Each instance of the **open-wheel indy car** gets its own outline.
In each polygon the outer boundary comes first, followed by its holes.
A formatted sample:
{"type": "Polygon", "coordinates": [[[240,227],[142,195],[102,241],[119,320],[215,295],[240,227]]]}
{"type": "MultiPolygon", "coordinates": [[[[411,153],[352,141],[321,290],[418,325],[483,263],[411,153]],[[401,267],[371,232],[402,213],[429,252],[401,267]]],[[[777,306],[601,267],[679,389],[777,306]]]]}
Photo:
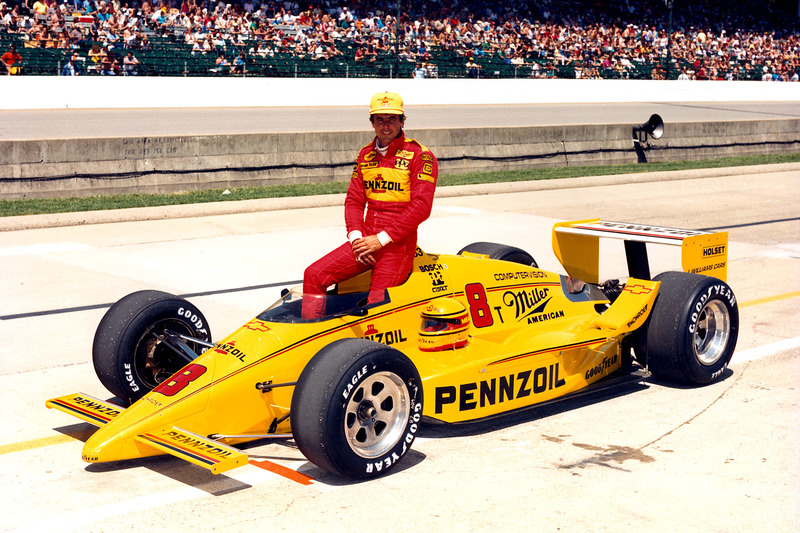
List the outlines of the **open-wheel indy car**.
{"type": "Polygon", "coordinates": [[[162,292],[146,290],[127,295],[111,307],[99,324],[92,349],[96,374],[117,400],[106,401],[78,393],[50,399],[46,406],[64,411],[101,428],[86,441],[82,458],[88,462],[116,461],[167,453],[218,473],[246,464],[249,458],[236,444],[273,437],[292,438],[305,457],[324,470],[353,479],[369,479],[391,472],[410,450],[422,422],[455,423],[474,421],[564,398],[588,388],[621,369],[644,368],[657,377],[700,386],[721,379],[734,351],[738,332],[738,308],[732,289],[727,285],[727,234],[591,220],[555,224],[552,246],[567,275],[541,270],[529,254],[518,248],[490,243],[475,243],[450,256],[417,251],[411,275],[402,285],[385,290],[382,301],[368,303],[369,272],[339,284],[322,296],[303,295],[298,289],[285,290],[280,300],[221,340],[212,341],[208,322],[200,310],[185,299],[162,292]],[[629,275],[624,283],[598,280],[600,237],[624,239],[629,275]],[[681,269],[651,276],[646,243],[680,245],[681,269]],[[325,309],[323,314],[304,319],[303,304],[325,309]]]}

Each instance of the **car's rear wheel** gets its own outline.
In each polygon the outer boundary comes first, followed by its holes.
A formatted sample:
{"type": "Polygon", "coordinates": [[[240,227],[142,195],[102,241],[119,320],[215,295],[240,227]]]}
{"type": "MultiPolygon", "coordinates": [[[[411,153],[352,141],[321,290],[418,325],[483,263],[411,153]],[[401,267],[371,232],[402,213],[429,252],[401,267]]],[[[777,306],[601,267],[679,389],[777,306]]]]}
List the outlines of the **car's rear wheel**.
{"type": "MultiPolygon", "coordinates": [[[[94,339],[92,353],[96,374],[105,387],[118,397],[129,403],[136,401],[187,364],[186,356],[179,355],[158,338],[168,331],[209,342],[211,337],[207,320],[195,306],[186,300],[165,292],[150,290],[144,290],[127,295],[114,304],[106,313],[98,326],[94,339]]],[[[203,351],[203,347],[189,341],[188,346],[198,354],[203,351]]]]}
{"type": "Polygon", "coordinates": [[[476,242],[462,248],[457,255],[462,255],[465,253],[475,254],[487,256],[491,259],[507,261],[537,268],[539,268],[534,258],[527,252],[519,248],[502,244],[487,242],[476,242]]]}
{"type": "Polygon", "coordinates": [[[291,420],[292,432],[299,449],[311,462],[324,469],[352,479],[369,479],[384,475],[393,469],[409,450],[416,436],[422,413],[423,402],[421,380],[413,363],[398,350],[364,339],[343,339],[329,345],[318,352],[305,367],[296,385],[291,404],[291,420]]]}
{"type": "Polygon", "coordinates": [[[657,377],[695,384],[708,384],[720,378],[729,363],[734,351],[738,336],[738,306],[732,290],[725,282],[711,277],[680,272],[668,272],[657,275],[653,280],[662,282],[648,321],[634,335],[634,347],[638,361],[645,363],[652,374],[657,377]]]}

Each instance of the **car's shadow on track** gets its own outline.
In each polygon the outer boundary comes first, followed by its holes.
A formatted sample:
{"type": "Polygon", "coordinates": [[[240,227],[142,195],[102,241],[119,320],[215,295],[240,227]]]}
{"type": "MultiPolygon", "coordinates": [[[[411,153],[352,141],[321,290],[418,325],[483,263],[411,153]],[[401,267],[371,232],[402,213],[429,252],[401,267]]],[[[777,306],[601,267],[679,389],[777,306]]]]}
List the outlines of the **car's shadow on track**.
{"type": "Polygon", "coordinates": [[[90,464],[86,468],[86,472],[118,472],[135,468],[145,468],[157,474],[167,477],[185,485],[205,492],[214,496],[221,496],[253,488],[253,485],[223,474],[214,474],[209,471],[168,455],[105,463],[90,464]]]}
{"type": "MultiPolygon", "coordinates": [[[[311,477],[318,482],[328,486],[338,487],[356,485],[369,482],[371,480],[355,480],[346,478],[326,471],[320,468],[309,461],[297,470],[297,471],[311,477]]],[[[421,463],[426,458],[425,454],[414,449],[410,449],[398,464],[389,473],[384,475],[380,479],[388,478],[411,468],[421,463]]]]}
{"type": "Polygon", "coordinates": [[[53,428],[53,430],[77,440],[85,443],[93,433],[97,431],[96,427],[87,423],[82,422],[79,423],[53,428]]]}
{"type": "MultiPolygon", "coordinates": [[[[660,386],[676,389],[685,390],[690,390],[708,386],[706,385],[700,385],[678,382],[657,378],[651,375],[647,380],[647,381],[660,386]]],[[[715,383],[721,383],[731,378],[734,374],[733,370],[727,367],[715,381],[715,383]]]]}

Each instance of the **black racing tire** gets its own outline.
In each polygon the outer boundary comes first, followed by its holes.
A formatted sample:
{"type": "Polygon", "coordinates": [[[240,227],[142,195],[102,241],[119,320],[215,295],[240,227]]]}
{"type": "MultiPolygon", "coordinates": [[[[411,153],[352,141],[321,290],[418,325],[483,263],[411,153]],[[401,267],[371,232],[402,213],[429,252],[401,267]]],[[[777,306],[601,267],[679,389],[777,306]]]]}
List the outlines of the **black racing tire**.
{"type": "Polygon", "coordinates": [[[420,376],[411,360],[398,350],[366,339],[341,339],[330,344],[318,352],[305,367],[298,380],[291,402],[291,424],[293,437],[300,451],[314,464],[327,471],[355,480],[365,480],[382,476],[393,470],[411,447],[420,425],[423,405],[423,394],[420,376]]]}
{"type": "Polygon", "coordinates": [[[459,251],[457,255],[462,255],[463,252],[486,255],[491,259],[501,260],[521,264],[538,268],[538,265],[533,257],[527,252],[519,248],[502,244],[487,242],[476,242],[466,246],[459,251]]]}
{"type": "Polygon", "coordinates": [[[637,361],[646,364],[649,371],[658,378],[699,385],[711,383],[721,378],[731,359],[738,339],[739,318],[737,301],[731,288],[724,282],[716,278],[681,272],[664,272],[653,279],[662,283],[647,322],[633,336],[637,361]]]}
{"type": "MultiPolygon", "coordinates": [[[[211,335],[207,320],[195,306],[186,300],[165,292],[150,290],[133,292],[119,300],[107,311],[97,328],[93,343],[92,354],[95,371],[102,384],[111,392],[128,403],[133,403],[187,364],[186,360],[175,353],[156,339],[155,333],[162,334],[165,329],[210,343],[211,335]]],[[[205,350],[199,344],[188,342],[189,346],[198,354],[205,350]]]]}

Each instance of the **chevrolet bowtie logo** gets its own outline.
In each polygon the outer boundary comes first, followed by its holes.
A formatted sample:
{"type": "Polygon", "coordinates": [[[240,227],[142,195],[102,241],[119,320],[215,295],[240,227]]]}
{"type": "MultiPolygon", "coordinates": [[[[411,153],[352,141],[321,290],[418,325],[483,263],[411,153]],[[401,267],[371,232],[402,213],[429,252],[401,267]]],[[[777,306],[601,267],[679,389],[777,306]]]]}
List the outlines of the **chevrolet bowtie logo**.
{"type": "Polygon", "coordinates": [[[635,295],[648,294],[653,290],[643,285],[634,284],[636,285],[626,285],[624,291],[635,295]]]}
{"type": "Polygon", "coordinates": [[[254,319],[248,323],[243,326],[244,328],[249,329],[255,331],[266,332],[271,330],[264,322],[254,319]]]}

